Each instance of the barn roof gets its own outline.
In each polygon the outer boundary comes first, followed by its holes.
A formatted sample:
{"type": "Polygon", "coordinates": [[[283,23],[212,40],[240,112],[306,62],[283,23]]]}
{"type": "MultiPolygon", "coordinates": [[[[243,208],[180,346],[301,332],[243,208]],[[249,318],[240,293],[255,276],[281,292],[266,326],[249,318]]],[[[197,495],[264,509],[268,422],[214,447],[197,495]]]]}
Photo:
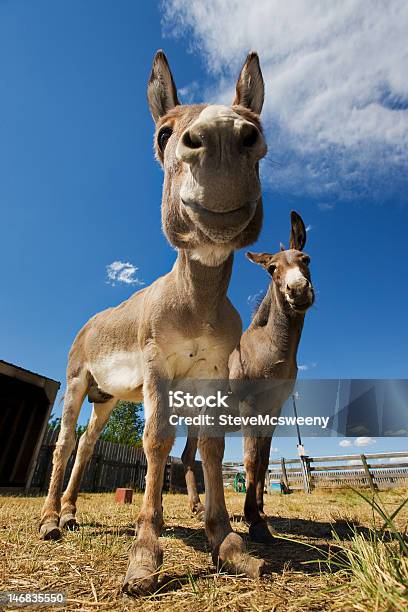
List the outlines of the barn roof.
{"type": "Polygon", "coordinates": [[[21,381],[43,388],[49,397],[50,393],[54,398],[60,387],[60,382],[45,376],[44,376],[3,360],[0,360],[0,373],[12,378],[15,378],[21,381]]]}

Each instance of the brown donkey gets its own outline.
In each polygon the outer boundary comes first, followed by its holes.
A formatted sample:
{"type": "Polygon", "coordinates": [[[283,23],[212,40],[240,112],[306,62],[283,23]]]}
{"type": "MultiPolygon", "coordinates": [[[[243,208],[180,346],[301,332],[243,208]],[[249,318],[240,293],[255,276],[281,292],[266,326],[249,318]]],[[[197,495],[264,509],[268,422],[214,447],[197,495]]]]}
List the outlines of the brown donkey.
{"type": "MultiPolygon", "coordinates": [[[[250,260],[263,266],[271,276],[269,288],[249,327],[243,334],[237,347],[230,356],[229,363],[231,389],[240,396],[240,413],[246,415],[267,414],[278,417],[283,405],[293,390],[297,374],[297,352],[302,332],[305,314],[314,302],[314,294],[309,269],[310,257],[302,252],[306,241],[306,233],[303,221],[297,213],[292,210],[291,219],[290,247],[287,251],[281,245],[281,251],[275,254],[263,253],[246,253],[250,260]],[[241,381],[254,381],[247,390],[247,395],[241,381]],[[266,379],[272,383],[263,385],[261,379],[266,379]]],[[[263,499],[265,476],[268,465],[273,430],[256,435],[244,431],[244,459],[247,489],[244,511],[251,538],[255,541],[266,543],[272,540],[263,511],[263,499]]]]}
{"type": "MultiPolygon", "coordinates": [[[[40,533],[44,539],[59,538],[63,527],[75,527],[76,501],[83,471],[110,413],[119,399],[143,400],[146,420],[143,443],[148,465],[143,505],[137,521],[138,533],[131,550],[124,590],[134,593],[144,593],[155,589],[163,554],[158,540],[163,522],[161,495],[166,460],[174,439],[174,431],[169,426],[168,381],[185,378],[226,378],[228,374],[228,357],[242,334],[240,317],[226,296],[232,268],[234,250],[253,243],[258,237],[262,223],[262,202],[258,168],[259,160],[267,153],[259,117],[264,99],[264,86],[257,53],[248,56],[238,79],[232,107],[217,105],[180,105],[174,81],[164,54],[160,50],[155,57],[148,87],[148,102],[156,124],[155,151],[164,171],[162,222],[165,236],[177,250],[177,259],[171,271],[118,306],[97,314],[80,331],[70,351],[67,370],[67,383],[60,433],[53,457],[53,468],[48,494],[42,511],[40,533]],[[62,496],[64,472],[75,443],[75,425],[85,395],[95,403],[88,428],[81,438],[68,487],[62,496]]],[[[263,562],[244,554],[242,539],[232,531],[225,504],[222,478],[223,438],[205,438],[198,441],[205,474],[206,499],[205,526],[214,559],[250,576],[260,575],[263,562]]]]}

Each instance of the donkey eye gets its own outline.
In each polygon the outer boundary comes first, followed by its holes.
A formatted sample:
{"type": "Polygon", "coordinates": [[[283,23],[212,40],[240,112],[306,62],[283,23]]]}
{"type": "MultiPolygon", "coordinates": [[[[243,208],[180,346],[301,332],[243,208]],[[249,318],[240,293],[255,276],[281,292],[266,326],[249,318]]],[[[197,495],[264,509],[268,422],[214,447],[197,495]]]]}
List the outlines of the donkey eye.
{"type": "Polygon", "coordinates": [[[310,257],[306,255],[305,254],[302,258],[303,263],[305,263],[307,265],[311,264],[310,263],[310,257]]]}
{"type": "Polygon", "coordinates": [[[268,266],[268,270],[269,274],[273,275],[276,269],[276,265],[272,264],[268,266]]]}
{"type": "Polygon", "coordinates": [[[157,139],[159,148],[161,152],[163,152],[171,135],[172,135],[172,130],[171,128],[167,126],[160,129],[157,139]]]}

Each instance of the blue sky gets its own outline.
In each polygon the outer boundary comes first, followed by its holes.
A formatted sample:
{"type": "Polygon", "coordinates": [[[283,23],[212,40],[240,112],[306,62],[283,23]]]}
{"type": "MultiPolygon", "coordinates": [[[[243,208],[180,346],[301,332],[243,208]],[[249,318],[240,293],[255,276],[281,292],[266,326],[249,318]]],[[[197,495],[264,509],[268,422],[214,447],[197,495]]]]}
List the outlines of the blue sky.
{"type": "MultiPolygon", "coordinates": [[[[259,2],[249,22],[236,37],[220,3],[216,13],[198,2],[167,2],[167,11],[155,3],[96,1],[57,3],[47,0],[35,2],[0,2],[0,114],[1,118],[0,175],[2,289],[0,300],[0,357],[63,382],[68,351],[77,331],[95,312],[125,300],[138,286],[127,281],[137,278],[146,285],[170,269],[176,256],[160,230],[161,171],[152,154],[153,124],[146,104],[146,83],[155,50],[165,48],[183,100],[229,100],[237,70],[251,47],[259,50],[266,83],[265,126],[270,153],[263,165],[265,220],[261,237],[254,250],[276,251],[280,241],[288,242],[290,209],[298,210],[309,227],[307,249],[312,259],[312,274],[317,293],[316,307],[308,314],[299,354],[302,377],[327,378],[348,377],[407,378],[407,320],[407,125],[408,91],[399,74],[407,72],[398,26],[407,23],[406,15],[378,15],[380,24],[370,29],[373,16],[365,13],[363,4],[355,3],[355,14],[345,14],[341,4],[333,4],[332,15],[304,16],[303,40],[297,36],[301,21],[276,4],[259,2]],[[110,283],[105,267],[116,261],[129,263],[127,275],[110,283]],[[370,45],[383,42],[386,50],[377,62],[371,54],[370,45]],[[330,49],[323,34],[336,26],[330,49]],[[279,20],[287,26],[285,42],[280,39],[279,20]],[[366,36],[365,54],[356,43],[366,36]],[[270,21],[257,9],[271,10],[270,21]],[[345,72],[348,87],[341,87],[345,72]],[[358,73],[359,61],[365,78],[358,73]]],[[[266,275],[238,253],[229,294],[247,326],[251,311],[250,298],[268,285],[266,275]]],[[[337,439],[311,442],[313,454],[341,451],[337,439]]],[[[370,449],[406,449],[405,440],[377,440],[370,449]]],[[[280,454],[293,454],[295,443],[291,439],[275,440],[280,454]]],[[[227,447],[228,458],[241,456],[236,441],[227,447]]],[[[86,422],[91,407],[86,402],[79,420],[86,422]]]]}

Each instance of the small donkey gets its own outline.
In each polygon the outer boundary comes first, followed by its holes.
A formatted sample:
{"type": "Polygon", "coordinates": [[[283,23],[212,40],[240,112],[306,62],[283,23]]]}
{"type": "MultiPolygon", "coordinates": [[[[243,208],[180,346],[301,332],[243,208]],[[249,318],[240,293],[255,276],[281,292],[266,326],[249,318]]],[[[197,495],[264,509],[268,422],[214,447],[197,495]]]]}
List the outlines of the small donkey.
{"type": "MultiPolygon", "coordinates": [[[[231,387],[240,397],[240,413],[279,415],[284,403],[292,392],[297,374],[297,352],[303,327],[305,314],[314,302],[314,294],[309,269],[310,257],[302,252],[306,241],[306,231],[302,218],[292,210],[291,219],[290,247],[287,251],[281,244],[281,251],[275,254],[263,253],[246,253],[250,260],[263,266],[272,277],[268,290],[255,315],[248,329],[244,332],[238,345],[229,358],[229,367],[231,387]],[[249,386],[255,386],[258,379],[266,379],[277,383],[266,390],[262,390],[262,383],[258,383],[261,391],[249,393],[249,386]],[[242,386],[242,381],[248,381],[247,392],[242,395],[242,386]],[[249,381],[254,381],[253,385],[249,381]]],[[[249,532],[252,539],[257,542],[268,543],[273,539],[268,527],[263,509],[263,499],[265,476],[268,465],[273,429],[267,437],[259,437],[244,431],[244,460],[247,488],[244,510],[246,520],[250,525],[249,532]]]]}

